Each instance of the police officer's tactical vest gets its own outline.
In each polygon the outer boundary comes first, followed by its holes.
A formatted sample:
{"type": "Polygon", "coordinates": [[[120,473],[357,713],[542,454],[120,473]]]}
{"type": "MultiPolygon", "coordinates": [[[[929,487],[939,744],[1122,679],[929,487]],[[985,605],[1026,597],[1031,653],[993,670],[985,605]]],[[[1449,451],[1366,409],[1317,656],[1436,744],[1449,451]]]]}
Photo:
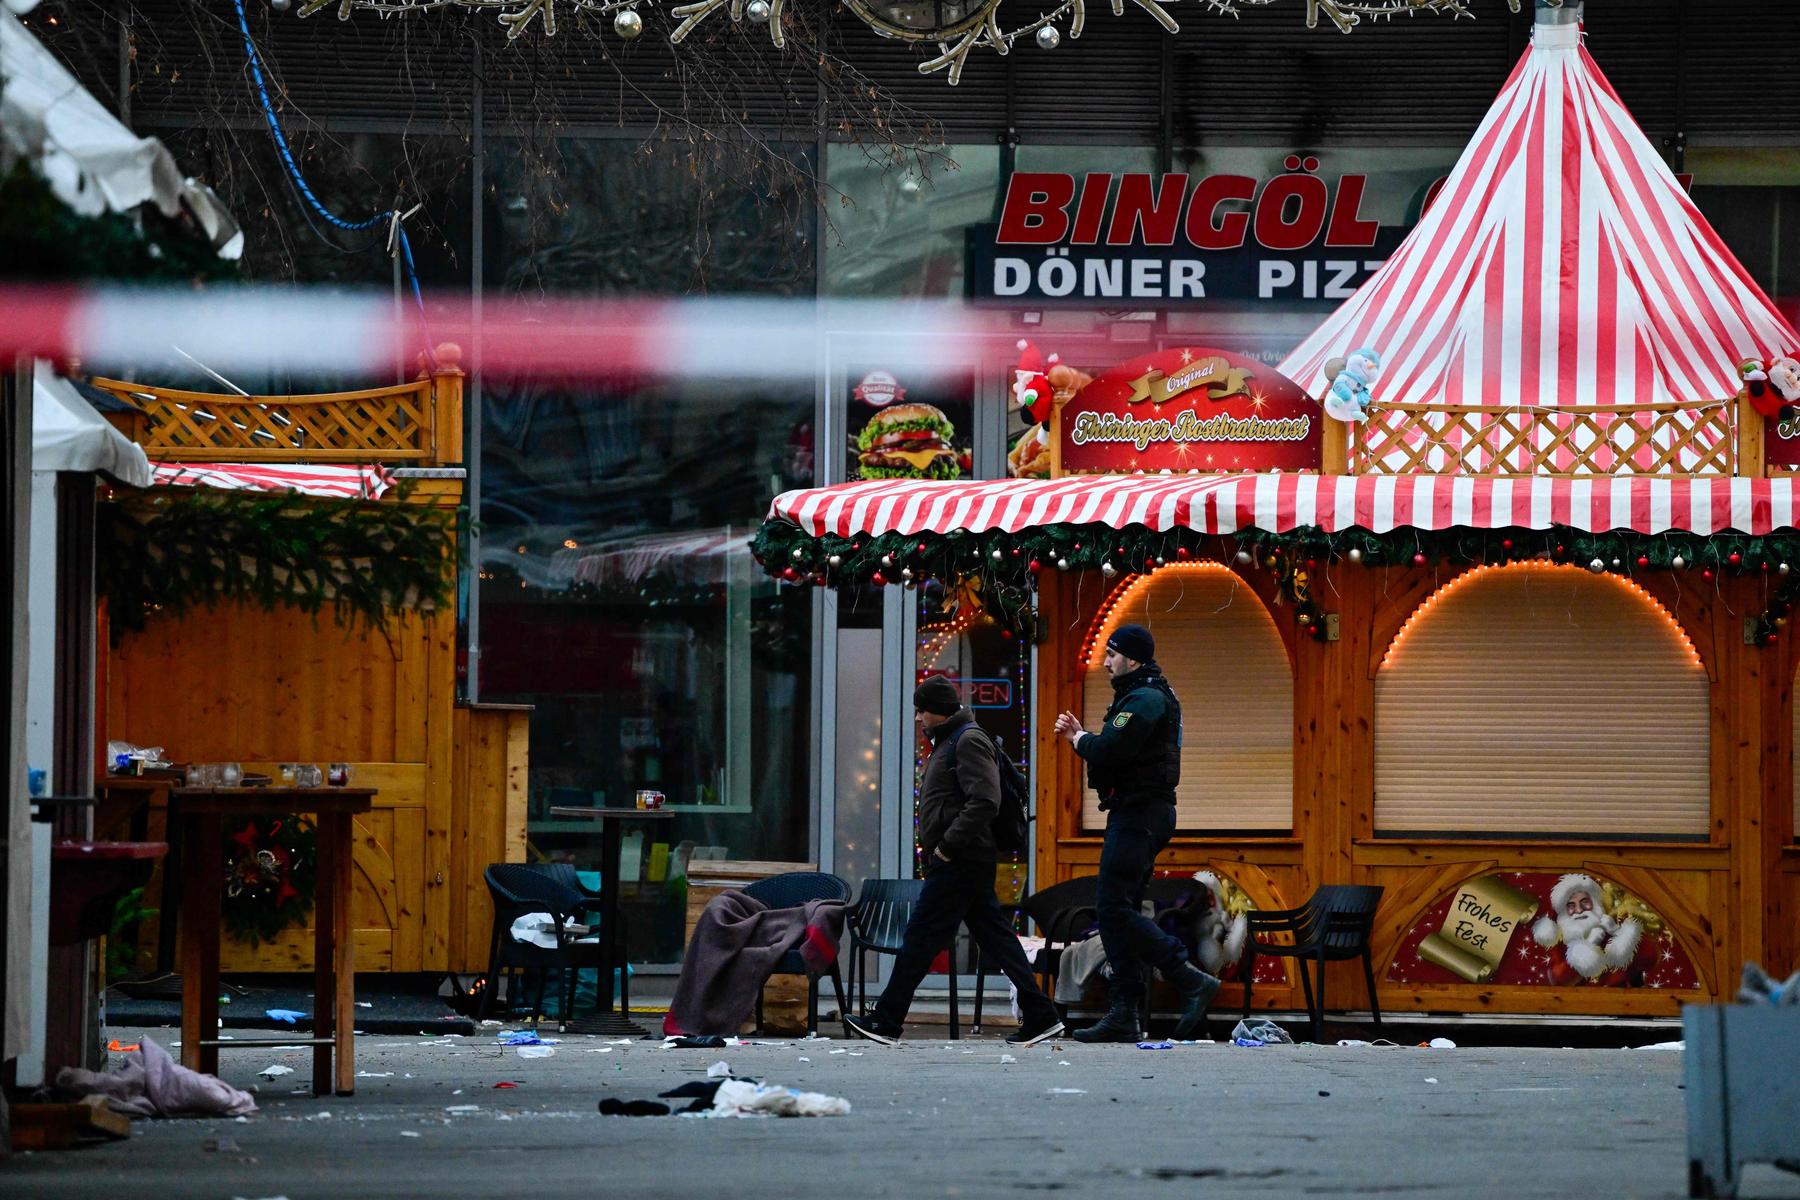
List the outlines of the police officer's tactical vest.
{"type": "Polygon", "coordinates": [[[1159,674],[1146,678],[1130,691],[1117,695],[1102,721],[1108,724],[1130,696],[1139,690],[1153,689],[1161,693],[1168,707],[1157,728],[1143,747],[1139,761],[1105,767],[1089,764],[1090,780],[1106,807],[1112,798],[1129,799],[1133,793],[1172,791],[1178,786],[1183,732],[1181,706],[1166,679],[1159,674]]]}

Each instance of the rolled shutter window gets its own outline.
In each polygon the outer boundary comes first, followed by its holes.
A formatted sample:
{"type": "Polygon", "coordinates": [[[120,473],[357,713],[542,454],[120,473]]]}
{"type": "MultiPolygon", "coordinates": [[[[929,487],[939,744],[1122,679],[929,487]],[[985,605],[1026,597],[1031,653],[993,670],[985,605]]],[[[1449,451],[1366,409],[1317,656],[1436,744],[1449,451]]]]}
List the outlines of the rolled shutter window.
{"type": "MultiPolygon", "coordinates": [[[[1083,719],[1087,729],[1097,730],[1114,693],[1102,663],[1106,638],[1119,624],[1134,623],[1149,627],[1156,641],[1157,659],[1182,705],[1184,729],[1181,781],[1177,791],[1178,828],[1186,832],[1287,833],[1292,829],[1293,674],[1281,636],[1260,598],[1234,572],[1218,563],[1172,564],[1121,584],[1094,622],[1088,647],[1083,719]]],[[[1083,829],[1102,830],[1106,820],[1091,789],[1083,797],[1083,829]]]]}
{"type": "Polygon", "coordinates": [[[1516,835],[1707,838],[1710,812],[1709,682],[1697,652],[1670,614],[1633,582],[1577,567],[1535,562],[1476,568],[1452,580],[1416,610],[1390,646],[1376,676],[1374,737],[1375,829],[1380,834],[1516,835]]]}

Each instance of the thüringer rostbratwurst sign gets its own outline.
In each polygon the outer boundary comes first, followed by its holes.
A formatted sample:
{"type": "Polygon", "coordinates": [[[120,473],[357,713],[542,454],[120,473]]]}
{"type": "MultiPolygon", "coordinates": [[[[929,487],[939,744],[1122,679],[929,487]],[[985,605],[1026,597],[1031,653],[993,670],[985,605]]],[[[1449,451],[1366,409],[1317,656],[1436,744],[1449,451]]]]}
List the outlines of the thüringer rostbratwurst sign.
{"type": "Polygon", "coordinates": [[[1052,437],[1056,439],[1054,469],[1058,474],[1258,471],[1318,469],[1321,454],[1319,406],[1283,375],[1253,362],[1209,348],[1163,350],[1113,367],[1092,380],[1057,410],[1052,437]]]}
{"type": "Polygon", "coordinates": [[[1347,173],[1334,186],[1316,173],[1317,159],[1289,157],[1289,172],[1262,183],[1244,175],[1128,174],[1017,172],[1011,175],[999,223],[976,225],[969,232],[967,281],[971,301],[1016,304],[1140,302],[1164,306],[1224,300],[1340,301],[1349,297],[1403,240],[1404,228],[1383,226],[1360,215],[1368,177],[1347,173]]]}

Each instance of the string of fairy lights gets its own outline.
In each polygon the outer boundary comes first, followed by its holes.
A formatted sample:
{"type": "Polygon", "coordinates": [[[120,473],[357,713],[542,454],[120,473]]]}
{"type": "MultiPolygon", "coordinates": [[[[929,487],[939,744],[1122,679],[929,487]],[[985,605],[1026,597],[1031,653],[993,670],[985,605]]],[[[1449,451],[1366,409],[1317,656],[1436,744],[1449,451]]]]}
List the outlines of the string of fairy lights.
{"type": "MultiPolygon", "coordinates": [[[[764,26],[775,48],[785,49],[789,25],[783,0],[513,0],[300,0],[298,14],[305,18],[332,7],[341,21],[360,11],[386,18],[407,16],[443,9],[494,13],[512,40],[536,26],[547,37],[557,36],[562,18],[572,13],[610,19],[616,37],[634,41],[646,30],[644,14],[666,7],[670,42],[678,45],[701,24],[724,12],[731,23],[764,26]]],[[[883,38],[936,47],[937,54],[917,64],[921,73],[944,71],[950,85],[958,84],[969,55],[981,50],[1004,56],[1024,42],[1047,52],[1082,36],[1088,17],[1087,0],[1058,0],[1050,8],[1013,22],[1003,21],[1002,10],[1009,0],[976,0],[960,5],[942,5],[926,0],[842,0],[843,7],[883,38]]],[[[1472,16],[1472,0],[1304,0],[1307,28],[1327,25],[1347,34],[1366,21],[1429,13],[1459,17],[1472,16]]],[[[1170,12],[1173,0],[1109,0],[1113,16],[1124,16],[1128,3],[1173,35],[1181,28],[1170,12]]],[[[1247,10],[1269,7],[1284,0],[1198,0],[1206,12],[1235,18],[1247,10]]],[[[287,11],[295,0],[269,0],[276,11],[287,11]]],[[[1519,11],[1519,0],[1507,0],[1513,12],[1519,11]]]]}

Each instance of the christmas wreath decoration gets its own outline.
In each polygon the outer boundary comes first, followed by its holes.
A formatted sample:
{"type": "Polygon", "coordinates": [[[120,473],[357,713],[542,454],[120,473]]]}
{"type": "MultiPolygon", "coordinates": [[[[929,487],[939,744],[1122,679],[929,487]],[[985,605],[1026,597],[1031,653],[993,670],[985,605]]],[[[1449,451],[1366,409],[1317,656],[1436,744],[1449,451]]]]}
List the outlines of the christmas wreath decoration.
{"type": "Polygon", "coordinates": [[[254,947],[279,935],[284,929],[304,921],[313,910],[316,878],[317,836],[313,821],[296,816],[247,817],[227,825],[221,921],[229,935],[254,947]]]}

